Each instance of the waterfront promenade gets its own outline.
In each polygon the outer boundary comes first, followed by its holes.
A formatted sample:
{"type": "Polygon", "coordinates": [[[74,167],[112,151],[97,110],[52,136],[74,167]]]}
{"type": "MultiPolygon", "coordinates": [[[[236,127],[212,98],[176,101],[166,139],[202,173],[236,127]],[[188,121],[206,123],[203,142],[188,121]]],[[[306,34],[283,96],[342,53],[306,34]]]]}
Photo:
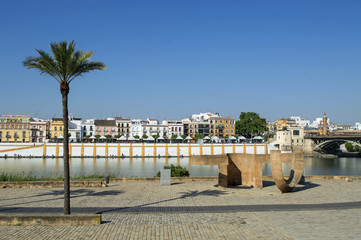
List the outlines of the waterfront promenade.
{"type": "MultiPolygon", "coordinates": [[[[72,213],[102,213],[103,224],[96,226],[0,226],[0,239],[358,239],[361,234],[361,192],[360,181],[347,182],[342,180],[310,180],[304,185],[299,185],[294,192],[282,195],[272,181],[265,181],[264,189],[244,188],[218,188],[215,181],[174,182],[169,186],[160,186],[159,182],[133,182],[111,183],[107,188],[72,188],[72,213]]],[[[28,188],[20,189],[2,188],[0,192],[0,214],[14,214],[62,212],[63,200],[63,192],[61,188],[28,188]]]]}

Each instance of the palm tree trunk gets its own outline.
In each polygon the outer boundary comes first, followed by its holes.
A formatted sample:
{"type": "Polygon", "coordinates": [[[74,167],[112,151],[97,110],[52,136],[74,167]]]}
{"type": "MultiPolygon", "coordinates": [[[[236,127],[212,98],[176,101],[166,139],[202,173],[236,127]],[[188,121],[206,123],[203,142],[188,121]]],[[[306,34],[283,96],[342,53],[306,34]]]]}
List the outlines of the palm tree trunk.
{"type": "Polygon", "coordinates": [[[68,101],[69,85],[67,84],[61,84],[60,88],[62,96],[63,114],[63,126],[64,124],[63,133],[63,149],[64,171],[64,214],[69,215],[70,213],[70,180],[69,159],[69,147],[68,126],[68,101]]]}

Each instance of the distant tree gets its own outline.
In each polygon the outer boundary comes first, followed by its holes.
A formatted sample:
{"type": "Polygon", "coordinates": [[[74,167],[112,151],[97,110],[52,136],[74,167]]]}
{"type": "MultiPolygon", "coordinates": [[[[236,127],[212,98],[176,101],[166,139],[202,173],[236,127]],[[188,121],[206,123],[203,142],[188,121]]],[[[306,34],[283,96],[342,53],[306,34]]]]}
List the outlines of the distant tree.
{"type": "Polygon", "coordinates": [[[345,144],[345,146],[348,152],[352,152],[354,149],[354,147],[352,143],[348,142],[345,144]]]}
{"type": "Polygon", "coordinates": [[[172,134],[171,139],[174,140],[179,136],[175,134],[172,134]]]}
{"type": "Polygon", "coordinates": [[[134,136],[135,139],[139,139],[140,137],[137,135],[134,136]]]}
{"type": "Polygon", "coordinates": [[[264,118],[260,118],[259,114],[252,112],[241,112],[240,117],[239,115],[239,120],[236,121],[236,127],[235,125],[236,134],[237,134],[248,137],[248,138],[253,136],[263,134],[266,130],[267,132],[267,126],[266,119],[264,118]]]}
{"type": "Polygon", "coordinates": [[[264,136],[264,140],[267,141],[271,138],[275,137],[274,136],[274,134],[270,134],[272,133],[269,134],[265,134],[264,136]]]}
{"type": "Polygon", "coordinates": [[[113,137],[116,138],[116,139],[121,137],[122,136],[118,134],[113,137]]]}
{"type": "Polygon", "coordinates": [[[183,138],[184,139],[188,136],[184,134],[180,136],[183,138]]]}
{"type": "Polygon", "coordinates": [[[161,136],[158,134],[154,135],[151,136],[155,139],[157,139],[161,136]]]}
{"type": "Polygon", "coordinates": [[[144,139],[148,138],[149,137],[145,134],[141,137],[144,139]]]}
{"type": "Polygon", "coordinates": [[[204,135],[202,134],[197,134],[196,137],[198,139],[203,139],[204,135]]]}
{"type": "Polygon", "coordinates": [[[104,136],[108,139],[111,139],[113,137],[110,135],[106,135],[104,136]]]}
{"type": "Polygon", "coordinates": [[[99,135],[95,135],[93,136],[97,139],[100,139],[101,136],[99,135]]]}

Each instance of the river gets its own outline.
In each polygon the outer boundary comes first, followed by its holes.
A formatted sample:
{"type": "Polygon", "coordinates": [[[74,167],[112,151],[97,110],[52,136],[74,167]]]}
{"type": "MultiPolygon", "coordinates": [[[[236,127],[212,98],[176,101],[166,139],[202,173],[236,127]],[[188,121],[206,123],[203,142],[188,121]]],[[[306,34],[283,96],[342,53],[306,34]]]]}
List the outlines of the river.
{"type": "MultiPolygon", "coordinates": [[[[95,159],[91,158],[72,158],[70,164],[71,171],[70,173],[72,177],[96,174],[106,175],[110,174],[117,177],[153,177],[165,164],[178,164],[187,168],[192,176],[218,176],[218,166],[207,166],[191,165],[188,158],[143,158],[123,158],[119,159],[115,158],[99,158],[95,159]]],[[[48,159],[39,158],[13,158],[3,159],[0,159],[0,174],[3,173],[18,175],[24,175],[55,177],[63,175],[63,159],[47,158],[48,159]]],[[[361,176],[361,158],[313,158],[304,158],[304,172],[305,176],[314,175],[355,176],[361,176]]],[[[271,166],[268,164],[263,164],[263,176],[271,176],[271,166]]],[[[290,164],[284,164],[283,170],[285,175],[289,175],[290,164]]]]}

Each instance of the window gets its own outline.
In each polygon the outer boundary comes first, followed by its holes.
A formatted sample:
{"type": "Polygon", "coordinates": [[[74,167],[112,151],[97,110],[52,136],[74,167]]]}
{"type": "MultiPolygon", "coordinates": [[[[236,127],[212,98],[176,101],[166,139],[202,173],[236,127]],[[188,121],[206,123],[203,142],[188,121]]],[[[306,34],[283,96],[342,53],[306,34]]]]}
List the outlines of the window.
{"type": "Polygon", "coordinates": [[[57,127],[54,127],[54,131],[57,131],[57,127]]]}

